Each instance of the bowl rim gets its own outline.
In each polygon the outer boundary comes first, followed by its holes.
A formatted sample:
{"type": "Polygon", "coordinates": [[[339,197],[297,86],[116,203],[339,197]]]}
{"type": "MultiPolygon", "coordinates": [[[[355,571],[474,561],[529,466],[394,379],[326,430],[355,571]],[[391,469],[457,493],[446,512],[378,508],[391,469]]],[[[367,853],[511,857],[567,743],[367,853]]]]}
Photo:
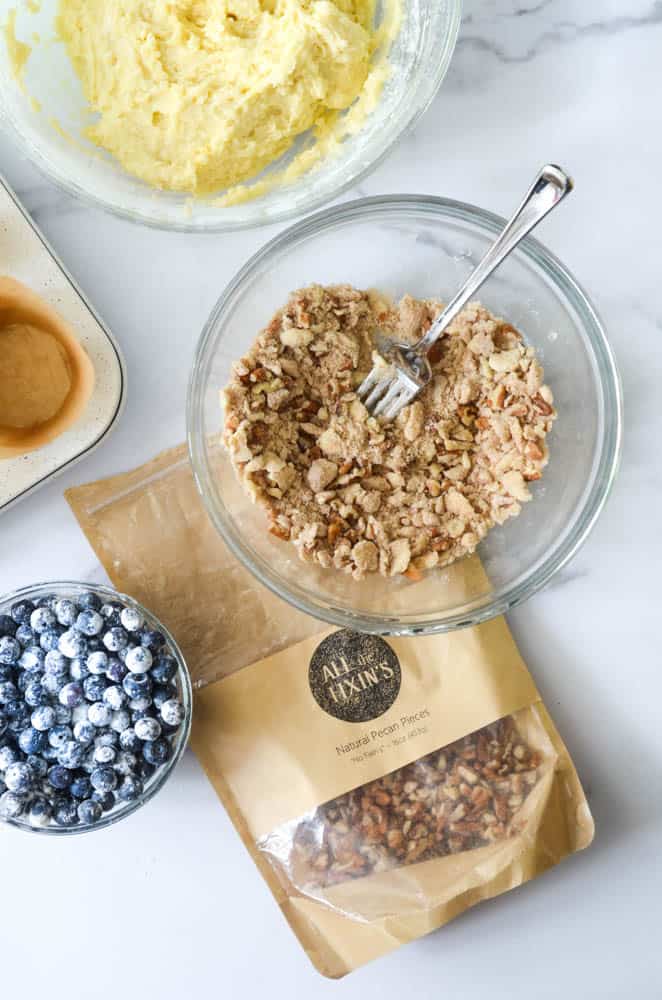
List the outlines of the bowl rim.
{"type": "Polygon", "coordinates": [[[361,221],[390,212],[412,212],[478,225],[491,236],[499,233],[507,221],[494,213],[464,202],[431,195],[397,194],[358,199],[317,212],[278,234],[252,255],[225,288],[211,312],[198,341],[187,392],[187,442],[194,479],[210,519],[231,551],[258,581],[295,608],[330,624],[379,635],[423,635],[440,634],[480,624],[515,608],[544,587],[575,555],[594,527],[613,487],[620,461],[623,431],[623,407],[621,383],[614,356],[602,323],[587,294],[562,262],[534,237],[526,237],[515,252],[531,257],[568,299],[581,320],[597,365],[598,378],[604,397],[604,428],[600,443],[599,462],[572,529],[553,553],[499,596],[474,609],[458,611],[441,619],[430,616],[425,621],[356,612],[322,605],[317,601],[292,591],[290,585],[271,575],[267,563],[257,564],[245,548],[240,536],[221,516],[206,485],[213,480],[207,462],[203,432],[203,378],[223,316],[240,295],[245,282],[260,269],[266,269],[271,258],[289,246],[348,222],[361,221]]]}
{"type": "Polygon", "coordinates": [[[108,585],[71,580],[53,580],[28,585],[0,595],[0,608],[9,603],[33,596],[42,596],[50,590],[85,590],[113,600],[119,599],[142,613],[150,626],[162,632],[177,662],[182,702],[185,709],[185,717],[177,736],[177,741],[172,755],[160,771],[155,772],[154,779],[137,799],[101,818],[97,823],[86,826],[76,825],[35,827],[19,818],[0,818],[0,827],[4,824],[22,832],[53,836],[82,835],[110,827],[134,813],[153,798],[162,788],[183,756],[189,741],[192,722],[193,695],[191,678],[185,660],[177,643],[169,630],[158,618],[136,599],[108,585]]]}
{"type": "MultiPolygon", "coordinates": [[[[125,208],[115,202],[97,195],[90,189],[82,187],[50,164],[37,145],[26,136],[4,104],[0,92],[0,134],[4,130],[40,173],[66,193],[93,208],[100,209],[118,218],[159,230],[187,233],[203,233],[241,232],[291,220],[305,213],[311,212],[340,197],[372,173],[388,156],[393,149],[418,122],[434,100],[448,71],[457,42],[462,18],[462,0],[444,0],[448,9],[448,28],[444,40],[435,47],[435,60],[422,79],[425,85],[421,90],[419,101],[411,106],[410,111],[380,151],[372,158],[360,165],[338,185],[312,194],[304,208],[298,203],[272,211],[260,210],[259,198],[246,203],[255,205],[255,211],[250,218],[224,221],[221,214],[217,220],[201,222],[160,218],[142,211],[125,208]]],[[[184,204],[192,200],[191,196],[182,196],[184,204]]],[[[158,189],[149,188],[148,192],[159,195],[158,189]]]]}

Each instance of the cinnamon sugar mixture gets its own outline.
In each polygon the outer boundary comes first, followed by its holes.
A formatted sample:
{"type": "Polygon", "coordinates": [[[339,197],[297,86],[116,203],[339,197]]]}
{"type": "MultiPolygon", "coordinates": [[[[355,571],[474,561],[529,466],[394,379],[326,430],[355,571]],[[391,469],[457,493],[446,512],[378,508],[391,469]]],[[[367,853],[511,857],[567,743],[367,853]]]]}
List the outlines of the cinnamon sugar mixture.
{"type": "Polygon", "coordinates": [[[295,545],[302,559],[351,573],[357,580],[371,572],[420,578],[422,571],[448,564],[474,551],[491,527],[517,515],[531,496],[527,483],[539,479],[549,457],[545,440],[555,418],[552,395],[533,350],[513,327],[475,302],[464,309],[439,340],[431,357],[434,379],[392,424],[371,417],[354,392],[373,365],[373,336],[377,329],[399,340],[413,342],[422,335],[442,308],[437,300],[418,301],[406,295],[396,306],[374,294],[345,285],[326,287],[314,285],[293,293],[235,368],[225,392],[226,419],[223,439],[241,483],[254,501],[266,509],[272,534],[295,545]]]}

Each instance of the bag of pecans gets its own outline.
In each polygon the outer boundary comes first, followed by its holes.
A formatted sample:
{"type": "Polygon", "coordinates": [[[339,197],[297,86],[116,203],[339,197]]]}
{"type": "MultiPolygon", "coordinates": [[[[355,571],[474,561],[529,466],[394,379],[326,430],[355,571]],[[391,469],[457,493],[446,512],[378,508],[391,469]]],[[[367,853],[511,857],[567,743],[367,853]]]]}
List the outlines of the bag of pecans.
{"type": "Polygon", "coordinates": [[[524,826],[522,817],[517,818],[526,799],[542,775],[542,754],[530,747],[520,732],[515,715],[507,717],[333,800],[289,825],[286,833],[281,827],[258,843],[297,886],[307,891],[322,889],[355,878],[498,843],[524,826]]]}
{"type": "MultiPolygon", "coordinates": [[[[591,842],[594,825],[576,772],[502,618],[444,636],[382,639],[345,630],[320,632],[321,624],[291,609],[254,581],[225,548],[205,515],[183,448],[175,448],[130,472],[66,491],[68,501],[114,584],[151,607],[173,632],[183,649],[196,687],[192,745],[252,857],[310,958],[322,973],[335,978],[443,924],[471,906],[529,880],[591,842]]],[[[446,584],[471,594],[482,569],[476,557],[453,564],[446,584]]],[[[421,601],[420,588],[440,586],[433,576],[409,586],[411,602],[421,601]]]]}
{"type": "Polygon", "coordinates": [[[296,934],[319,971],[334,978],[439,926],[476,903],[525,882],[592,841],[593,822],[575,770],[502,618],[483,625],[444,636],[383,639],[344,630],[310,638],[203,689],[196,698],[192,746],[296,934]]]}

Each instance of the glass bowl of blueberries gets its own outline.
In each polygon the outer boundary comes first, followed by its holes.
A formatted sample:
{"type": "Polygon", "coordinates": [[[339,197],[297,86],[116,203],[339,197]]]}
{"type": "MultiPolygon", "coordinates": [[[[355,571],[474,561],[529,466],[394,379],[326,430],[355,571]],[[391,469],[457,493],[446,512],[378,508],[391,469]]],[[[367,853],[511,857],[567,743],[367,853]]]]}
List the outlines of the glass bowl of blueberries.
{"type": "Polygon", "coordinates": [[[190,731],[192,707],[191,683],[183,657],[168,630],[137,601],[106,586],[68,582],[32,585],[0,598],[0,820],[26,831],[54,834],[72,834],[101,829],[133,813],[160,790],[185,750],[190,731]]]}

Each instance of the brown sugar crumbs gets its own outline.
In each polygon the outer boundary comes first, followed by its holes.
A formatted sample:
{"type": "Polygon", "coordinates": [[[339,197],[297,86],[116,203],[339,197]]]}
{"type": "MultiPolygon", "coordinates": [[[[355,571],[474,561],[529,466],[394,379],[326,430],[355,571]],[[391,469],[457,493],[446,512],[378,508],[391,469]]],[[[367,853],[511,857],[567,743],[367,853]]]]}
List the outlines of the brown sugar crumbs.
{"type": "Polygon", "coordinates": [[[545,440],[555,418],[552,391],[543,382],[543,369],[519,332],[476,302],[465,308],[439,340],[430,357],[434,379],[392,424],[371,417],[355,393],[373,363],[375,331],[412,343],[424,333],[443,306],[435,300],[419,301],[407,296],[394,306],[376,294],[345,285],[326,287],[314,285],[293,293],[235,368],[225,394],[226,419],[223,439],[243,486],[254,501],[266,508],[271,533],[294,544],[302,559],[352,574],[357,580],[374,571],[389,577],[401,573],[418,580],[422,572],[472,553],[491,528],[518,514],[531,496],[528,483],[539,479],[549,457],[545,440]]]}

